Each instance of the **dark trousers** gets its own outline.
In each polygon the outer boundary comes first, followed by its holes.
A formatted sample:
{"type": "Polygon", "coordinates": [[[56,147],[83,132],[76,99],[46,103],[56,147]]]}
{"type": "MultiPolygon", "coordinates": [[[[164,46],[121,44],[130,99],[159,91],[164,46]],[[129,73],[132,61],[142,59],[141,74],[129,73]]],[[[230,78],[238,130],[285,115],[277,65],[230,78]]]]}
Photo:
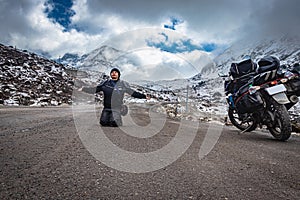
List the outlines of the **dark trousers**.
{"type": "Polygon", "coordinates": [[[122,120],[120,112],[121,111],[109,109],[108,108],[104,108],[102,111],[100,119],[100,124],[103,126],[108,126],[115,127],[122,126],[122,120]]]}

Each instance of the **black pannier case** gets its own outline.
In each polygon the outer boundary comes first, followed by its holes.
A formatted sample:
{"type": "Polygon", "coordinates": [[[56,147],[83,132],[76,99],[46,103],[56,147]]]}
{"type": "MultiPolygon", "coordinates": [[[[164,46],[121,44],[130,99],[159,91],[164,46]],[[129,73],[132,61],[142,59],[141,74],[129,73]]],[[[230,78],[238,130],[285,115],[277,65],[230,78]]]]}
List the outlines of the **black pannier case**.
{"type": "Polygon", "coordinates": [[[232,63],[230,69],[230,74],[233,78],[237,78],[250,74],[254,72],[256,72],[257,66],[251,59],[248,59],[238,63],[232,63]]]}
{"type": "Polygon", "coordinates": [[[255,76],[251,74],[248,75],[244,76],[243,76],[239,78],[234,80],[234,85],[233,87],[234,93],[238,91],[241,87],[245,85],[249,85],[249,80],[253,78],[255,76]]]}
{"type": "Polygon", "coordinates": [[[235,106],[238,112],[238,113],[242,114],[247,113],[252,113],[263,106],[263,101],[261,97],[258,92],[251,94],[248,91],[250,87],[251,86],[245,85],[244,86],[240,88],[240,89],[237,93],[235,99],[235,106]]]}

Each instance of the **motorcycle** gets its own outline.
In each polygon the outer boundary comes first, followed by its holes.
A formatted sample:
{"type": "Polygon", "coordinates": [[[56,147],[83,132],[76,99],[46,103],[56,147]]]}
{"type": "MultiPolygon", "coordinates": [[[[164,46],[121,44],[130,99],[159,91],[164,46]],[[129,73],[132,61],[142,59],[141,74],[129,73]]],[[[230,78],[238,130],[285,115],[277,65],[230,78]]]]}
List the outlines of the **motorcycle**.
{"type": "Polygon", "coordinates": [[[288,90],[288,86],[295,77],[291,78],[290,74],[285,70],[279,71],[280,63],[278,59],[272,56],[261,59],[258,63],[259,66],[250,59],[237,63],[232,63],[230,70],[229,75],[225,81],[225,89],[226,99],[229,106],[228,111],[228,116],[232,124],[244,132],[250,132],[254,130],[259,126],[261,128],[265,125],[269,131],[277,140],[284,141],[290,137],[292,128],[289,116],[288,109],[298,102],[298,98],[294,98],[297,94],[294,89],[288,90]],[[277,72],[282,72],[281,74],[277,72]]]}

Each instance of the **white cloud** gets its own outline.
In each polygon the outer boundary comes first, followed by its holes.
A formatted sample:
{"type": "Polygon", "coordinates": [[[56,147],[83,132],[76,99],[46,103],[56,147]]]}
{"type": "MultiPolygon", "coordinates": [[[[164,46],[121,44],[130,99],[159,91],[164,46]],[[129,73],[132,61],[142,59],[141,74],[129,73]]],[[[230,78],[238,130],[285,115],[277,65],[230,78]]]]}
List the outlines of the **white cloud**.
{"type": "MultiPolygon", "coordinates": [[[[29,1],[9,0],[11,1],[1,1],[0,8],[0,21],[2,27],[0,31],[0,42],[8,45],[12,45],[22,48],[34,51],[42,50],[49,53],[54,57],[62,56],[64,53],[69,52],[87,53],[98,47],[104,42],[117,38],[118,40],[122,39],[121,49],[126,46],[130,49],[135,49],[136,44],[145,42],[139,38],[139,34],[132,34],[131,38],[127,38],[126,32],[131,32],[135,30],[157,28],[161,28],[166,24],[170,22],[170,17],[177,17],[184,22],[176,26],[176,33],[190,38],[197,43],[206,42],[212,42],[220,44],[229,44],[233,41],[250,33],[250,37],[257,37],[283,31],[292,31],[297,33],[300,15],[298,11],[300,1],[294,0],[285,1],[275,0],[259,1],[261,0],[247,0],[243,1],[229,0],[222,1],[214,0],[195,0],[183,1],[179,0],[165,1],[151,1],[129,0],[126,3],[114,0],[109,1],[101,0],[75,0],[72,8],[76,13],[71,19],[73,25],[80,28],[80,32],[73,30],[69,32],[64,32],[64,28],[59,25],[54,23],[46,17],[43,7],[45,0],[29,1]]],[[[148,34],[146,30],[144,34],[148,34]]]]}
{"type": "Polygon", "coordinates": [[[166,38],[163,34],[168,35],[168,41],[169,45],[180,42],[185,36],[174,31],[166,29],[154,28],[146,28],[127,32],[111,38],[104,43],[106,45],[115,48],[124,52],[124,54],[113,63],[122,70],[122,77],[126,80],[141,80],[139,79],[152,80],[182,78],[190,77],[200,72],[203,67],[208,63],[211,62],[210,55],[202,51],[196,51],[180,53],[176,53],[176,54],[164,51],[154,47],[147,46],[146,40],[150,39],[156,43],[165,42],[166,38]]]}
{"type": "Polygon", "coordinates": [[[174,53],[165,52],[155,48],[141,48],[130,52],[124,55],[114,62],[115,65],[119,67],[122,71],[122,77],[126,80],[134,81],[137,80],[168,80],[176,78],[189,78],[196,74],[200,73],[202,69],[206,64],[211,63],[210,56],[206,53],[201,51],[197,51],[173,54],[174,53]]]}

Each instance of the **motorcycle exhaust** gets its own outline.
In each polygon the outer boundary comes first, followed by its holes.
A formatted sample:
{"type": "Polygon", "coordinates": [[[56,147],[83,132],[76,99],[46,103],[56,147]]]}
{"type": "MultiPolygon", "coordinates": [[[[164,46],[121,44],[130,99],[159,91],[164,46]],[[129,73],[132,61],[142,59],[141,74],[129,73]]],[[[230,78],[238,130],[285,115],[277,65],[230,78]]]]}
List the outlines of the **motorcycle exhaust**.
{"type": "Polygon", "coordinates": [[[296,103],[300,100],[299,99],[296,95],[292,95],[290,98],[290,100],[292,103],[296,103]]]}

